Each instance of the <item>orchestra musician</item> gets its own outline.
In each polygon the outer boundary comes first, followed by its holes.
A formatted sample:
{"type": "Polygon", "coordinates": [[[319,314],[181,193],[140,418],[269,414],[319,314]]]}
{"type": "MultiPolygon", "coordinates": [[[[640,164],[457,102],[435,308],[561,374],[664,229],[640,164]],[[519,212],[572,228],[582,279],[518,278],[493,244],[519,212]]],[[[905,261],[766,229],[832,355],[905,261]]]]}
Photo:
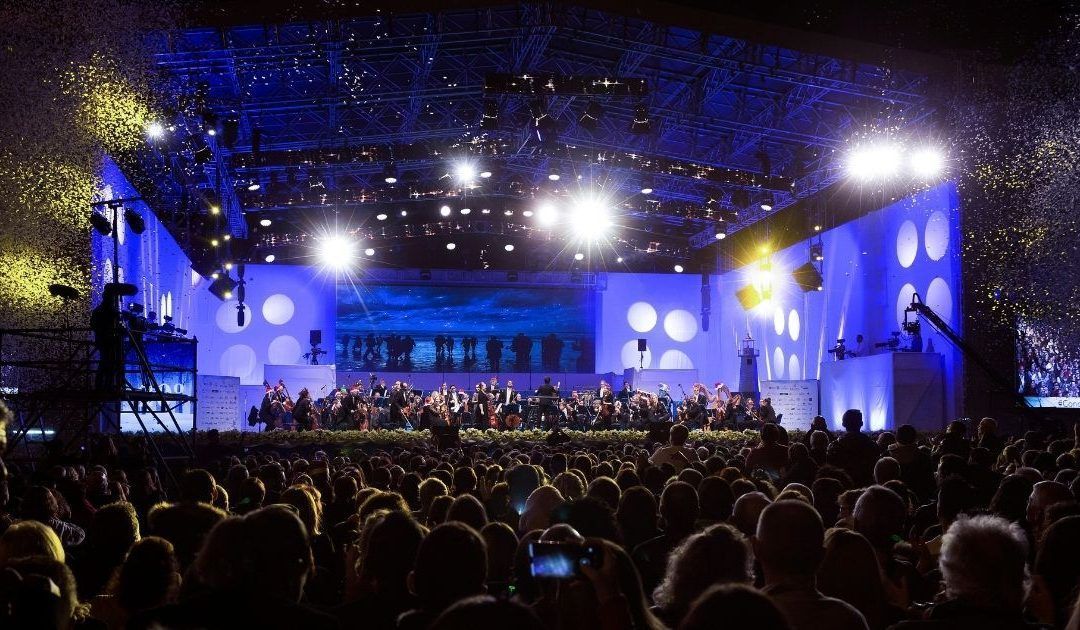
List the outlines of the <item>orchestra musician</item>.
{"type": "Polygon", "coordinates": [[[674,404],[670,393],[666,384],[660,382],[656,397],[658,405],[662,407],[666,411],[666,415],[669,421],[673,413],[674,404]]]}
{"type": "Polygon", "coordinates": [[[559,428],[559,419],[561,415],[566,421],[570,419],[566,416],[559,413],[559,396],[558,387],[551,384],[550,376],[545,376],[543,384],[535,391],[540,400],[539,410],[541,426],[546,426],[548,430],[557,431],[559,428]]]}
{"type": "Polygon", "coordinates": [[[595,429],[611,430],[615,411],[615,398],[610,385],[601,380],[601,385],[598,396],[600,405],[597,416],[593,423],[595,429]]]}
{"type": "Polygon", "coordinates": [[[265,388],[265,392],[260,405],[259,416],[259,421],[264,423],[264,431],[270,431],[281,426],[282,418],[284,411],[282,405],[284,400],[279,391],[280,387],[276,389],[264,382],[265,388]]]}
{"type": "Polygon", "coordinates": [[[405,428],[406,424],[406,411],[408,407],[408,393],[406,384],[396,380],[389,394],[389,398],[390,414],[389,423],[392,428],[405,428]]]}
{"type": "Polygon", "coordinates": [[[313,430],[315,424],[314,419],[315,411],[312,399],[308,388],[304,387],[300,391],[293,410],[293,419],[294,425],[297,431],[313,430]]]}
{"type": "Polygon", "coordinates": [[[777,423],[778,421],[777,415],[774,408],[771,403],[771,398],[766,397],[761,399],[760,405],[758,411],[758,418],[763,423],[777,423]]]}
{"type": "Polygon", "coordinates": [[[478,426],[484,426],[488,424],[490,404],[491,404],[491,395],[486,391],[484,383],[477,383],[473,404],[473,417],[474,423],[478,426]]]}

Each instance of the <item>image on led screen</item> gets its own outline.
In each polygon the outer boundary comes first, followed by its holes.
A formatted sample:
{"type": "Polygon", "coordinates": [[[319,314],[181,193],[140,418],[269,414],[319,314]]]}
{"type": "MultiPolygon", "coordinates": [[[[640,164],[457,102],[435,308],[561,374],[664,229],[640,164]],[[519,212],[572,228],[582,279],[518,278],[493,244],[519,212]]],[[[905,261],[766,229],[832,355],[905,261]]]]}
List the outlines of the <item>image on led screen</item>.
{"type": "Polygon", "coordinates": [[[1017,336],[1018,379],[1020,394],[1038,400],[1039,405],[1080,407],[1080,340],[1075,333],[1063,330],[1057,326],[1022,321],[1018,327],[1017,336]]]}
{"type": "Polygon", "coordinates": [[[338,285],[335,357],[338,369],[348,370],[438,372],[498,371],[509,372],[590,373],[594,371],[594,299],[591,290],[566,288],[391,286],[368,287],[360,290],[347,284],[338,285]]]}

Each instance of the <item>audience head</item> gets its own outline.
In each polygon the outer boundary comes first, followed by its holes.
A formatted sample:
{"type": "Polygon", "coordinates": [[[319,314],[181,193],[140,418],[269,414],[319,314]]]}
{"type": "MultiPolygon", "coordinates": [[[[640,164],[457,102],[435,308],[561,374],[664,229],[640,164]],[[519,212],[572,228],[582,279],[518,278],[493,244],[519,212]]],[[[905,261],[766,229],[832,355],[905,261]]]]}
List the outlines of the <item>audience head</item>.
{"type": "Polygon", "coordinates": [[[704,593],[694,604],[679,626],[679,630],[711,630],[718,627],[718,620],[723,620],[723,629],[728,630],[788,630],[790,626],[781,612],[769,597],[750,586],[742,584],[727,584],[713,587],[704,593]]]}
{"type": "Polygon", "coordinates": [[[65,562],[65,551],[58,536],[52,528],[38,521],[30,520],[25,520],[10,525],[0,538],[0,568],[17,560],[32,557],[44,557],[61,562],[65,562]]]}
{"type": "Polygon", "coordinates": [[[158,607],[173,602],[179,591],[181,580],[178,564],[172,544],[163,538],[155,537],[148,537],[135,542],[115,577],[112,591],[118,602],[129,614],[158,607]]]}
{"type": "Polygon", "coordinates": [[[511,600],[500,600],[487,595],[476,595],[457,602],[448,608],[429,626],[429,630],[503,630],[510,628],[517,630],[543,630],[544,626],[536,615],[529,607],[511,600]]]}
{"type": "Polygon", "coordinates": [[[761,512],[754,540],[754,552],[761,564],[767,585],[793,577],[809,577],[815,574],[821,561],[824,535],[824,528],[820,517],[813,507],[802,501],[780,501],[769,505],[761,512]]]}
{"type": "Polygon", "coordinates": [[[856,502],[853,513],[854,529],[865,537],[875,549],[890,550],[899,539],[907,513],[907,507],[901,497],[891,490],[882,486],[871,486],[863,491],[856,502]]]}
{"type": "Polygon", "coordinates": [[[681,446],[685,444],[689,437],[689,431],[685,425],[681,424],[674,424],[669,431],[669,441],[671,445],[677,446],[681,446]]]}
{"type": "Polygon", "coordinates": [[[676,481],[666,486],[661,496],[659,509],[663,522],[665,531],[684,535],[692,530],[697,519],[699,511],[699,505],[697,491],[688,483],[676,481]]]}
{"type": "Polygon", "coordinates": [[[670,621],[680,619],[687,611],[697,597],[713,585],[731,583],[750,583],[753,577],[753,559],[748,539],[733,526],[726,524],[717,524],[689,537],[671,552],[668,558],[666,575],[654,592],[654,600],[665,612],[670,621]]]}
{"type": "Polygon", "coordinates": [[[460,599],[482,593],[487,576],[487,556],[484,541],[477,532],[467,525],[456,522],[449,522],[436,526],[420,544],[413,569],[408,578],[410,587],[425,609],[435,613],[441,611],[460,599]]]}
{"type": "Polygon", "coordinates": [[[847,432],[859,432],[863,425],[863,415],[861,411],[856,409],[850,409],[845,411],[842,417],[842,425],[847,432]]]}
{"type": "Polygon", "coordinates": [[[1023,605],[1029,583],[1029,575],[1026,562],[1028,549],[1026,536],[1020,526],[995,516],[982,515],[971,517],[961,516],[943,536],[940,560],[940,565],[946,588],[946,594],[952,599],[960,600],[971,606],[1010,611],[1019,611],[1023,605]]]}

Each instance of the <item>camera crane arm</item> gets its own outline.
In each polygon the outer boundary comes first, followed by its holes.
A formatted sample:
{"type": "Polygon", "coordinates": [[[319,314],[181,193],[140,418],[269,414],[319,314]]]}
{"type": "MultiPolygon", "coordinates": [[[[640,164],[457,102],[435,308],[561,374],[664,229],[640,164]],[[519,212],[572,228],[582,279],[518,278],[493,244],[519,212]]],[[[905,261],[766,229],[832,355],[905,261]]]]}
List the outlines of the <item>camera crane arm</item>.
{"type": "Polygon", "coordinates": [[[1029,412],[1033,410],[1027,399],[1016,391],[1009,380],[1005,377],[987,360],[961,337],[932,309],[922,301],[920,295],[915,293],[912,298],[912,302],[905,310],[905,330],[908,325],[908,314],[914,314],[916,319],[913,323],[917,325],[919,315],[924,318],[956,347],[960,350],[964,357],[974,363],[983,370],[993,383],[1011,396],[1022,410],[1029,412]]]}

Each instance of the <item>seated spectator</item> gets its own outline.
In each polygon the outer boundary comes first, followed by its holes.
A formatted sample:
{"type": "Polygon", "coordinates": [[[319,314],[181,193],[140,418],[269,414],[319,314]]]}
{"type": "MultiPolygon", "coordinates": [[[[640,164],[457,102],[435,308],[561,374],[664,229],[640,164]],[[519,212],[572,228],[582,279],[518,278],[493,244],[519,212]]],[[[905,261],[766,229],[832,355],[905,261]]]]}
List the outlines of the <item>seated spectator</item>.
{"type": "Polygon", "coordinates": [[[604,502],[613,511],[617,510],[621,493],[619,486],[611,477],[601,476],[592,480],[588,485],[586,495],[604,502]]]}
{"type": "Polygon", "coordinates": [[[173,547],[168,541],[157,537],[147,537],[135,543],[116,574],[111,580],[105,592],[92,600],[91,616],[105,623],[109,630],[123,630],[132,617],[145,611],[175,603],[180,590],[181,578],[173,547]]]}
{"type": "Polygon", "coordinates": [[[731,516],[731,523],[745,535],[749,537],[755,534],[761,512],[771,503],[770,499],[760,492],[755,491],[740,496],[735,502],[733,512],[731,516]]]}
{"type": "Polygon", "coordinates": [[[783,484],[794,483],[810,484],[815,480],[818,465],[812,457],[810,451],[804,443],[793,443],[788,448],[788,465],[782,478],[783,484]]]}
{"type": "Polygon", "coordinates": [[[1068,488],[1062,484],[1054,481],[1040,481],[1033,486],[1028,502],[1026,513],[1027,521],[1031,528],[1036,541],[1040,540],[1044,531],[1049,524],[1046,520],[1046,510],[1055,503],[1074,500],[1072,495],[1068,488]]]}
{"type": "Polygon", "coordinates": [[[199,552],[195,567],[196,577],[207,592],[135,616],[128,624],[128,628],[206,628],[210,630],[241,627],[283,628],[337,628],[334,618],[299,604],[305,584],[313,569],[313,562],[306,529],[302,521],[286,506],[268,506],[244,516],[222,520],[213,528],[199,552]]]}
{"type": "Polygon", "coordinates": [[[531,493],[524,505],[520,518],[518,532],[523,533],[537,529],[546,529],[551,523],[552,512],[564,502],[564,498],[554,486],[540,486],[531,493]]]}
{"type": "Polygon", "coordinates": [[[1036,615],[1039,621],[1058,627],[1065,627],[1074,601],[1080,588],[1080,516],[1068,516],[1048,526],[1039,545],[1032,571],[1033,575],[1033,584],[1027,607],[1036,615]]]}
{"type": "Polygon", "coordinates": [[[619,535],[625,549],[633,549],[638,545],[659,535],[659,515],[657,503],[652,492],[642,486],[636,486],[623,491],[616,514],[616,519],[619,531],[619,535]]]}
{"type": "Polygon", "coordinates": [[[783,613],[793,630],[813,629],[866,630],[867,626],[862,614],[848,603],[824,595],[815,587],[815,577],[823,555],[824,530],[819,514],[809,505],[800,501],[780,501],[767,506],[761,514],[754,542],[754,552],[760,563],[764,577],[765,586],[764,591],[783,613]]]}
{"type": "Polygon", "coordinates": [[[22,518],[38,521],[52,528],[65,548],[71,548],[82,543],[86,536],[85,531],[79,526],[60,519],[60,509],[56,496],[52,490],[43,486],[31,486],[23,497],[21,508],[22,518]]]}
{"type": "Polygon", "coordinates": [[[856,532],[835,527],[826,533],[823,560],[817,571],[817,585],[822,594],[839,599],[852,605],[862,613],[870,630],[882,630],[904,618],[904,609],[890,605],[882,581],[881,572],[875,551],[865,537],[856,532]]]}
{"type": "Polygon", "coordinates": [[[1028,582],[1027,556],[1028,548],[1026,536],[1020,527],[997,516],[981,515],[959,518],[944,536],[940,564],[947,600],[934,606],[923,621],[905,621],[893,627],[899,630],[910,630],[939,628],[962,629],[1000,628],[1021,629],[1042,627],[1024,620],[1023,609],[1028,582]]]}
{"type": "Polygon", "coordinates": [[[418,522],[409,515],[398,511],[382,510],[368,517],[363,525],[358,554],[352,574],[354,581],[349,589],[349,601],[332,610],[343,628],[353,626],[362,620],[365,627],[374,630],[394,630],[398,616],[417,605],[416,598],[409,592],[408,578],[419,547],[427,532],[418,522]]]}
{"type": "Polygon", "coordinates": [[[760,430],[761,444],[751,450],[746,461],[746,470],[751,474],[756,471],[762,471],[772,480],[778,480],[783,474],[788,464],[788,447],[779,444],[780,434],[778,425],[771,423],[765,423],[760,430]]]}
{"type": "Polygon", "coordinates": [[[55,531],[43,523],[32,520],[18,522],[10,526],[0,537],[0,568],[20,559],[32,557],[44,557],[61,562],[65,562],[66,554],[62,544],[55,531]]]}
{"type": "Polygon", "coordinates": [[[665,576],[652,595],[658,609],[657,614],[670,627],[676,627],[699,596],[714,585],[732,583],[750,583],[753,578],[753,559],[747,538],[733,526],[726,524],[717,524],[688,538],[670,553],[665,576]]]}
{"type": "Polygon", "coordinates": [[[684,424],[674,424],[669,431],[669,441],[667,445],[659,447],[649,458],[649,462],[654,466],[672,465],[676,472],[680,471],[692,462],[697,461],[697,452],[685,445],[689,437],[689,431],[684,424]]]}
{"type": "Polygon", "coordinates": [[[729,630],[789,630],[790,626],[781,611],[768,596],[748,585],[740,584],[726,584],[712,587],[696,600],[677,630],[712,630],[719,627],[729,630]]]}
{"type": "Polygon", "coordinates": [[[446,522],[454,521],[463,523],[480,532],[487,523],[487,516],[484,507],[476,497],[470,494],[459,494],[452,503],[446,515],[446,522]]]}
{"type": "Polygon", "coordinates": [[[661,495],[660,510],[663,528],[662,534],[641,544],[633,550],[633,559],[641,576],[641,580],[647,592],[652,592],[663,577],[667,567],[668,557],[672,550],[694,531],[699,509],[697,491],[691,486],[683,482],[673,482],[666,487],[661,495]]]}
{"type": "Polygon", "coordinates": [[[513,574],[514,558],[518,544],[518,538],[512,527],[504,523],[492,522],[484,526],[480,533],[485,543],[487,551],[487,593],[502,597],[508,597],[514,592],[510,588],[513,574]]]}
{"type": "Polygon", "coordinates": [[[125,501],[106,505],[96,512],[87,533],[86,545],[79,550],[74,562],[80,599],[87,601],[102,592],[115,571],[123,562],[129,550],[140,538],[139,522],[133,505],[125,501]]]}
{"type": "Polygon", "coordinates": [[[517,630],[543,630],[544,627],[537,616],[530,608],[510,600],[502,600],[489,596],[475,596],[461,600],[448,608],[429,626],[430,630],[503,630],[510,628],[517,630]]]}
{"type": "Polygon", "coordinates": [[[403,630],[419,630],[425,628],[450,606],[459,600],[483,593],[487,575],[487,559],[484,541],[476,531],[462,523],[448,522],[434,528],[420,544],[413,569],[408,578],[410,589],[417,599],[418,607],[403,614],[398,621],[398,629],[403,630]]]}
{"type": "Polygon", "coordinates": [[[867,435],[861,432],[863,417],[861,410],[849,409],[844,413],[842,422],[845,432],[828,446],[828,463],[842,469],[849,475],[856,487],[864,487],[873,483],[873,468],[880,454],[877,444],[867,435]]]}
{"type": "Polygon", "coordinates": [[[698,487],[699,503],[699,526],[703,527],[708,525],[725,522],[730,518],[734,504],[734,498],[728,483],[719,477],[709,476],[702,480],[698,487]]]}
{"type": "Polygon", "coordinates": [[[4,568],[4,589],[12,589],[14,581],[18,580],[22,589],[14,592],[0,590],[0,621],[9,622],[11,628],[42,630],[66,630],[85,622],[85,607],[80,607],[77,598],[75,578],[69,568],[61,561],[43,556],[18,558],[4,568]]]}

